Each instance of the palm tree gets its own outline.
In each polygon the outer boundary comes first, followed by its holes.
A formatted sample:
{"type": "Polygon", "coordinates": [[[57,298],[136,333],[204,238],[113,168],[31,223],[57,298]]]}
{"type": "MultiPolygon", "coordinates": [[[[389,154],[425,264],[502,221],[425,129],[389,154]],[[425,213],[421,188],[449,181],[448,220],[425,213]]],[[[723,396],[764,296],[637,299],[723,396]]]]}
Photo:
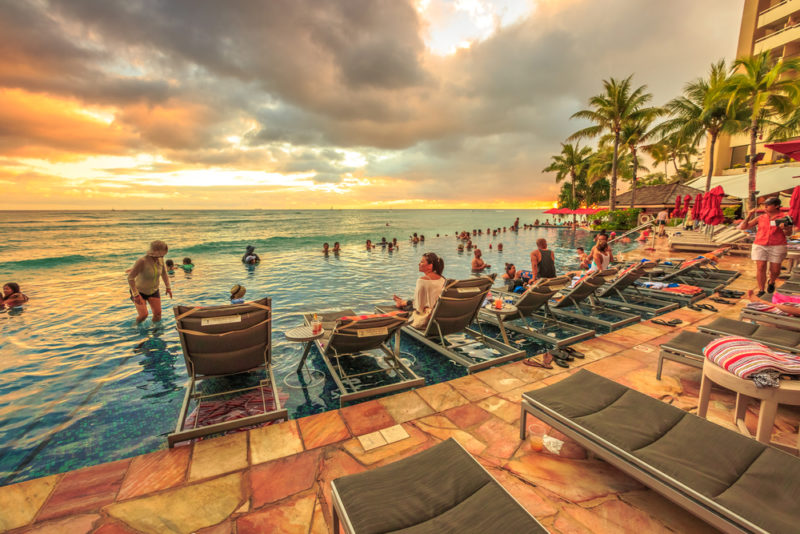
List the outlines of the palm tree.
{"type": "Polygon", "coordinates": [[[683,96],[676,98],[665,104],[672,118],[659,125],[659,131],[666,134],[678,133],[695,147],[705,134],[708,138],[709,162],[706,183],[706,193],[710,188],[714,165],[714,150],[717,139],[720,133],[732,134],[742,130],[746,122],[742,107],[735,102],[730,103],[729,94],[730,80],[724,59],[711,65],[708,78],[699,78],[685,85],[683,96]]]}
{"type": "Polygon", "coordinates": [[[606,144],[601,144],[591,158],[589,163],[587,175],[588,183],[592,184],[613,174],[615,168],[622,179],[632,179],[632,175],[631,171],[633,167],[631,155],[627,150],[617,151],[617,156],[615,159],[613,147],[606,144]]]}
{"type": "Polygon", "coordinates": [[[649,109],[644,107],[652,98],[651,94],[646,92],[646,86],[641,86],[635,89],[630,88],[632,75],[622,80],[612,78],[603,81],[604,93],[589,98],[590,109],[581,110],[573,114],[571,118],[585,119],[595,124],[578,131],[568,138],[569,141],[589,137],[595,137],[605,132],[613,133],[614,137],[610,190],[610,198],[609,207],[612,211],[616,206],[617,166],[621,129],[625,122],[637,120],[645,114],[650,113],[649,109]]]}
{"type": "Polygon", "coordinates": [[[800,96],[800,81],[793,76],[793,71],[800,71],[800,60],[779,58],[774,62],[769,50],[750,57],[737,59],[732,68],[741,70],[731,76],[729,82],[729,106],[742,105],[748,109],[749,115],[750,153],[749,158],[749,201],[751,210],[755,205],[756,171],[756,145],[759,132],[772,119],[786,116],[794,110],[793,102],[800,96]]]}
{"type": "MultiPolygon", "coordinates": [[[[561,143],[562,150],[560,154],[555,156],[551,156],[552,162],[542,172],[556,172],[556,183],[558,183],[568,176],[571,178],[571,196],[570,209],[576,209],[578,206],[576,202],[576,178],[586,171],[592,151],[590,147],[579,148],[578,144],[572,145],[573,144],[561,143]]],[[[575,216],[573,213],[573,222],[575,222],[575,216]]]]}
{"type": "Polygon", "coordinates": [[[662,183],[666,183],[669,177],[668,172],[668,164],[670,160],[670,153],[665,143],[663,141],[645,146],[643,148],[651,157],[655,165],[659,165],[663,163],[664,169],[663,179],[666,180],[662,183]]]}
{"type": "Polygon", "coordinates": [[[631,185],[631,196],[630,209],[633,209],[635,204],[635,190],[637,186],[637,172],[640,164],[637,151],[642,142],[647,141],[653,133],[650,126],[661,110],[657,108],[649,108],[651,114],[641,116],[638,120],[625,122],[620,132],[620,142],[630,151],[632,164],[631,185]]]}

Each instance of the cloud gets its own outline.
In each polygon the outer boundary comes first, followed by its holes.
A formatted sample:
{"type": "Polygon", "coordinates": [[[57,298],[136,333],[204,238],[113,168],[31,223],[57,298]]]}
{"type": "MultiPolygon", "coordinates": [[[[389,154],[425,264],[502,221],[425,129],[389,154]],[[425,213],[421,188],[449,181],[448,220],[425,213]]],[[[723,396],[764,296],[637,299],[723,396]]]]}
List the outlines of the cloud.
{"type": "MultiPolygon", "coordinates": [[[[634,75],[634,84],[647,84],[657,105],[677,95],[687,81],[704,73],[711,62],[734,54],[743,0],[644,2],[637,0],[588,0],[480,3],[458,10],[438,0],[419,10],[408,0],[286,0],[220,3],[210,0],[46,0],[24,3],[0,0],[0,149],[7,158],[38,158],[49,161],[106,156],[149,156],[124,168],[114,163],[98,170],[120,179],[192,169],[313,175],[309,183],[345,191],[370,199],[478,203],[484,200],[522,203],[553,198],[558,188],[552,177],[541,172],[566,136],[584,125],[567,119],[601,89],[601,79],[634,75]],[[467,21],[474,26],[463,31],[482,37],[446,56],[425,46],[438,36],[437,46],[467,21]]],[[[306,202],[329,203],[322,190],[311,190],[306,202]]],[[[188,195],[177,200],[193,206],[188,195]]]]}

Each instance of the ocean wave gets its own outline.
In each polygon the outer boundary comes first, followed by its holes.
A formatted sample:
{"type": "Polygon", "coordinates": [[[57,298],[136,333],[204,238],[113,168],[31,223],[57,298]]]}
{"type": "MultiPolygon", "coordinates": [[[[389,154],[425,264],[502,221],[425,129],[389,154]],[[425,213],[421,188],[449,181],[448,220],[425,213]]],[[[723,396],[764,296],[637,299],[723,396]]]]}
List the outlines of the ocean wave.
{"type": "Polygon", "coordinates": [[[81,255],[65,255],[61,256],[52,257],[3,262],[4,267],[13,268],[50,268],[81,263],[84,262],[93,261],[93,258],[81,255]]]}

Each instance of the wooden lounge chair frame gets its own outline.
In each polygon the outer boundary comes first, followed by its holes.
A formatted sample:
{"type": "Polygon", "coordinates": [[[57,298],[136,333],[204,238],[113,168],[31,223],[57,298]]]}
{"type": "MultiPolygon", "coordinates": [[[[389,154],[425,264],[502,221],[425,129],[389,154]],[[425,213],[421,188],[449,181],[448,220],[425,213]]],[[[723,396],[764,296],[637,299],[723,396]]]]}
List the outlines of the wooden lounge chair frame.
{"type": "MultiPolygon", "coordinates": [[[[479,311],[493,283],[493,278],[485,276],[461,280],[453,280],[447,279],[443,291],[431,313],[430,319],[424,330],[419,330],[409,325],[403,326],[402,331],[411,337],[465,367],[469,374],[501,363],[524,357],[526,353],[483,334],[480,322],[475,321],[479,311]],[[476,361],[456,351],[455,349],[478,348],[481,343],[488,349],[501,353],[498,357],[476,361]],[[454,341],[447,336],[464,333],[468,339],[461,341],[454,341]],[[453,307],[463,306],[457,317],[447,317],[453,307]],[[469,327],[474,321],[480,330],[475,330],[469,327]]],[[[384,313],[396,309],[391,306],[376,306],[377,311],[384,313]]]]}
{"type": "Polygon", "coordinates": [[[762,510],[769,511],[771,503],[780,498],[782,510],[775,523],[800,525],[800,508],[793,502],[798,487],[785,488],[775,480],[785,471],[797,473],[799,459],[722,427],[622,385],[581,369],[576,373],[555,384],[524,394],[521,401],[520,438],[525,440],[527,413],[555,428],[610,464],[723,532],[766,533],[775,529],[754,523],[762,510]],[[665,437],[672,443],[687,441],[683,463],[692,470],[692,461],[704,470],[706,458],[717,458],[732,465],[747,466],[722,492],[711,497],[684,478],[687,469],[678,469],[673,474],[647,459],[654,456],[640,454],[646,447],[663,445],[665,437]],[[620,410],[617,417],[628,421],[626,426],[602,437],[585,417],[612,409],[620,410]],[[583,415],[571,417],[562,413],[558,400],[551,405],[545,400],[549,396],[578,395],[585,392],[581,400],[571,399],[572,406],[592,402],[582,400],[587,397],[603,400],[594,404],[597,408],[584,408],[583,415]],[[641,444],[640,428],[631,429],[630,420],[633,416],[637,420],[648,421],[648,427],[661,426],[661,437],[655,436],[635,449],[627,450],[620,444],[634,436],[641,444]],[[689,430],[701,429],[705,436],[717,437],[713,443],[700,442],[689,430]],[[764,495],[746,491],[760,480],[764,495]],[[741,497],[743,493],[759,501],[751,505],[749,500],[741,497]],[[740,512],[734,510],[725,502],[735,504],[740,512]],[[678,421],[670,426],[666,417],[678,421]]]}
{"type": "Polygon", "coordinates": [[[210,307],[195,307],[177,306],[173,308],[174,314],[189,378],[175,431],[167,436],[168,446],[172,447],[179,442],[278,419],[288,419],[288,412],[281,405],[271,365],[271,326],[272,314],[271,299],[264,298],[259,300],[242,304],[210,307]],[[215,397],[248,391],[260,389],[262,393],[261,399],[264,413],[229,421],[187,429],[184,428],[190,404],[194,401],[201,402],[215,397]],[[216,393],[204,394],[198,392],[198,386],[203,380],[259,370],[263,369],[266,375],[259,385],[216,393]],[[236,335],[246,332],[260,332],[259,336],[263,338],[261,343],[254,346],[242,346],[235,341],[236,335]],[[190,350],[197,345],[202,345],[202,340],[220,345],[227,343],[226,349],[207,353],[190,350]],[[268,409],[263,393],[265,386],[270,389],[275,406],[273,410],[268,409]],[[263,344],[263,350],[258,347],[263,344]]]}
{"type": "MultiPolygon", "coordinates": [[[[509,315],[504,321],[504,328],[544,342],[558,348],[572,344],[595,336],[596,331],[560,321],[556,319],[549,308],[549,299],[569,283],[569,277],[563,276],[552,279],[542,279],[535,284],[528,287],[523,293],[519,294],[494,288],[492,291],[506,298],[511,298],[518,309],[518,315],[509,315]],[[549,334],[555,334],[558,330],[573,332],[571,336],[559,338],[549,334]],[[542,326],[531,326],[530,320],[542,323],[542,326]],[[516,319],[520,319],[524,325],[511,323],[516,319]]],[[[478,315],[478,320],[498,325],[498,319],[495,315],[481,308],[478,315]]]]}
{"type": "Polygon", "coordinates": [[[337,478],[331,482],[332,532],[339,534],[341,526],[347,534],[408,531],[432,533],[441,531],[475,534],[493,531],[504,532],[546,533],[545,528],[452,437],[423,451],[389,464],[364,472],[337,478]],[[388,515],[381,514],[388,509],[393,509],[388,515]],[[409,513],[408,508],[415,510],[413,516],[409,513]]]}
{"type": "Polygon", "coordinates": [[[340,406],[359,399],[400,390],[423,386],[425,381],[406,365],[400,358],[400,330],[408,321],[408,313],[391,317],[380,317],[352,320],[341,320],[342,317],[357,316],[352,310],[345,310],[303,314],[306,324],[310,324],[315,314],[321,321],[326,335],[314,341],[329,372],[340,392],[340,406]],[[387,364],[385,368],[379,365],[374,369],[356,373],[347,373],[340,362],[344,357],[381,359],[387,364]],[[368,375],[385,374],[390,377],[393,372],[399,381],[363,389],[356,387],[355,382],[368,375]],[[394,336],[394,346],[392,349],[385,343],[394,336]]]}
{"type": "Polygon", "coordinates": [[[641,316],[607,308],[600,302],[595,299],[595,293],[605,282],[606,278],[615,275],[617,270],[608,270],[599,272],[591,273],[573,287],[565,292],[557,303],[549,308],[556,317],[563,316],[614,329],[641,321],[641,316]],[[605,313],[618,317],[618,320],[605,320],[595,315],[600,313],[605,313]]]}
{"type": "Polygon", "coordinates": [[[680,307],[679,303],[660,299],[643,294],[633,283],[643,276],[649,268],[655,267],[655,261],[647,263],[639,263],[632,269],[619,276],[608,285],[601,286],[597,292],[597,298],[601,303],[616,307],[624,307],[651,315],[659,315],[680,307]]]}

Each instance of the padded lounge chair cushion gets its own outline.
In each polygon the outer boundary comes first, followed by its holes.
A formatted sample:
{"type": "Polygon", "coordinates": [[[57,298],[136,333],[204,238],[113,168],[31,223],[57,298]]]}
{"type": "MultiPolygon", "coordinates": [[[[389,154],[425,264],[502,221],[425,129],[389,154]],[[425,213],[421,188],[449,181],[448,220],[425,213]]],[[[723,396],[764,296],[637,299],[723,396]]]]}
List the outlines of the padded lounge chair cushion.
{"type": "Polygon", "coordinates": [[[769,344],[785,347],[795,347],[800,349],[800,332],[791,331],[785,329],[768,326],[758,325],[748,322],[735,320],[726,318],[718,318],[704,327],[710,330],[738,336],[746,337],[769,344]]]}
{"type": "Polygon", "coordinates": [[[608,453],[670,486],[676,481],[688,487],[698,495],[692,497],[708,508],[712,503],[727,508],[726,518],[740,526],[739,516],[769,532],[795,532],[800,521],[800,509],[795,499],[800,492],[800,459],[769,447],[761,443],[585,370],[581,371],[555,384],[523,394],[524,400],[565,426],[568,436],[574,430],[578,438],[603,457],[608,453]]]}
{"type": "Polygon", "coordinates": [[[684,331],[673,338],[661,344],[661,349],[671,349],[695,355],[702,358],[702,349],[711,342],[719,338],[718,336],[710,334],[696,332],[684,331]]]}
{"type": "Polygon", "coordinates": [[[359,534],[373,534],[401,531],[406,534],[513,532],[547,532],[519,504],[515,502],[473,458],[452,439],[448,440],[408,458],[365,472],[336,479],[334,485],[354,529],[359,534]]]}

